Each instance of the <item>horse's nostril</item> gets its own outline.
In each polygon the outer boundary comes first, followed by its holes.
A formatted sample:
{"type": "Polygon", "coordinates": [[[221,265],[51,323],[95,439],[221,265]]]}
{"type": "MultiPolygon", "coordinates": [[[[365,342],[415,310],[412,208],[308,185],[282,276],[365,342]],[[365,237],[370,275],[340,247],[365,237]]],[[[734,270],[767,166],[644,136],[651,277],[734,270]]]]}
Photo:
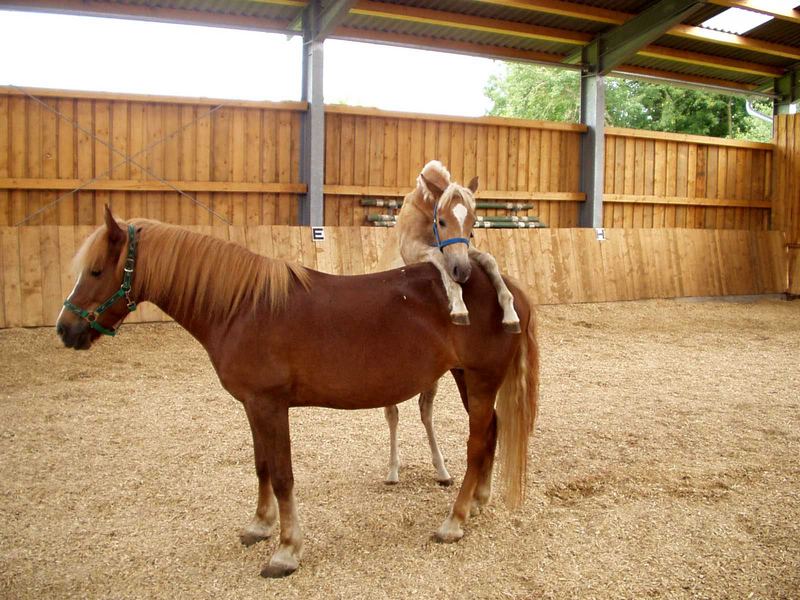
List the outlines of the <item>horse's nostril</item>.
{"type": "Polygon", "coordinates": [[[63,336],[65,333],[65,329],[63,325],[62,324],[58,324],[57,327],[57,333],[58,335],[63,337],[63,336]]]}

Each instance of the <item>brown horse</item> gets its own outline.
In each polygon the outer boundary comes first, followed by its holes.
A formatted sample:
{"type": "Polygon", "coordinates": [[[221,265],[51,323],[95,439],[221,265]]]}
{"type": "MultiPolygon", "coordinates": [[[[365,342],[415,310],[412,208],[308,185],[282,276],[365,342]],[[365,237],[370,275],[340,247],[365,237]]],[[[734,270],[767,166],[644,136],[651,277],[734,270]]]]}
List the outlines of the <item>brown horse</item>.
{"type": "Polygon", "coordinates": [[[152,301],[184,327],[204,346],[224,388],[243,404],[252,431],[259,490],[255,518],[241,531],[241,541],[248,545],[270,536],[280,518],[280,543],[261,575],[286,576],[298,568],[303,540],[294,499],[288,409],[297,406],[316,406],[345,409],[374,408],[397,403],[431,387],[446,370],[452,371],[469,417],[466,474],[452,509],[434,536],[443,543],[459,540],[469,514],[489,501],[495,446],[499,442],[501,473],[509,506],[519,505],[524,495],[528,441],[535,419],[538,394],[538,353],[532,309],[521,290],[513,288],[525,335],[504,333],[493,286],[479,268],[463,287],[473,325],[461,328],[450,323],[447,300],[438,271],[430,263],[372,275],[346,277],[327,275],[285,262],[260,256],[234,244],[154,221],[134,220],[120,226],[106,208],[105,224],[90,236],[76,257],[77,282],[58,319],[57,330],[67,348],[88,349],[103,332],[111,335],[137,302],[152,301]]]}

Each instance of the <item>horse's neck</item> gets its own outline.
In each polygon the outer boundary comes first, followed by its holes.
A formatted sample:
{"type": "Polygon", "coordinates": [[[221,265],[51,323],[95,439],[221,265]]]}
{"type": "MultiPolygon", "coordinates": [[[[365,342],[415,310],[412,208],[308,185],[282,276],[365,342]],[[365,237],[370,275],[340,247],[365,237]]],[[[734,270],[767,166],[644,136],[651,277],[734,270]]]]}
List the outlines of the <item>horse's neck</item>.
{"type": "Polygon", "coordinates": [[[405,201],[397,224],[398,232],[398,241],[402,250],[411,241],[421,243],[427,246],[435,242],[432,231],[433,213],[433,204],[425,199],[421,192],[418,188],[405,201]]]}
{"type": "MultiPolygon", "coordinates": [[[[147,284],[141,283],[137,290],[136,298],[137,304],[146,301],[155,305],[199,340],[203,343],[208,327],[208,319],[203,317],[208,313],[202,302],[193,303],[191,310],[187,309],[185,301],[181,307],[174,280],[166,280],[170,275],[163,270],[154,270],[160,275],[159,280],[149,276],[147,284]]],[[[199,259],[194,255],[179,245],[174,249],[179,255],[178,261],[185,265],[199,259]]],[[[147,253],[146,241],[140,247],[140,261],[154,260],[158,261],[160,257],[147,253]]],[[[179,290],[183,294],[190,294],[196,297],[198,281],[190,279],[185,287],[190,289],[179,290]]],[[[134,287],[138,286],[134,275],[134,287]]]]}

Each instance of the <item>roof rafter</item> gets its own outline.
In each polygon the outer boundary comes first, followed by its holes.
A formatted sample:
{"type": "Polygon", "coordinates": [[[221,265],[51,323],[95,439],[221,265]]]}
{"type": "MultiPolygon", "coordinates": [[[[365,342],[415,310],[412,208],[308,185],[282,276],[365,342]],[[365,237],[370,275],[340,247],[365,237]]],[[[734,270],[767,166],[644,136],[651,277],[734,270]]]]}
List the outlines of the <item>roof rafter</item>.
{"type": "Polygon", "coordinates": [[[562,56],[540,52],[503,47],[467,42],[461,42],[431,38],[422,38],[412,35],[381,32],[344,27],[339,27],[328,37],[350,41],[383,43],[396,46],[427,49],[476,56],[550,64],[557,66],[561,65],[562,56]]]}
{"type": "Polygon", "coordinates": [[[660,37],[672,26],[679,23],[703,6],[703,2],[696,0],[659,0],[644,11],[623,24],[600,35],[582,52],[570,54],[564,61],[572,63],[588,60],[592,71],[598,74],[605,75],[660,37]]]}
{"type": "MultiPolygon", "coordinates": [[[[521,9],[529,11],[570,17],[593,22],[620,25],[633,18],[635,14],[619,11],[615,11],[559,0],[477,0],[481,3],[521,9]]],[[[668,35],[749,50],[753,52],[800,60],[800,48],[768,42],[745,36],[732,34],[701,27],[682,24],[678,24],[665,31],[668,35]]]]}
{"type": "Polygon", "coordinates": [[[581,4],[560,0],[476,0],[482,3],[556,15],[617,25],[621,24],[633,16],[627,13],[581,4]]]}
{"type": "Polygon", "coordinates": [[[580,45],[587,44],[592,38],[591,34],[547,27],[536,26],[523,23],[478,17],[437,10],[412,7],[368,0],[360,0],[350,12],[354,14],[411,22],[424,23],[462,29],[487,32],[580,45]]]}
{"type": "MultiPolygon", "coordinates": [[[[360,0],[351,11],[351,13],[409,22],[418,22],[475,31],[486,31],[516,37],[542,39],[580,46],[586,46],[592,39],[592,35],[551,28],[541,28],[514,22],[478,17],[470,17],[445,11],[409,7],[370,0],[360,0]]],[[[767,77],[782,76],[783,70],[773,67],[756,63],[716,57],[712,55],[680,51],[658,46],[648,46],[640,52],[651,57],[690,64],[703,65],[734,72],[755,74],[767,77]]],[[[492,46],[480,45],[488,49],[492,46]]],[[[575,61],[579,60],[577,51],[575,61]]],[[[422,38],[416,37],[422,43],[422,38]]]]}
{"type": "Polygon", "coordinates": [[[663,47],[650,46],[639,51],[638,55],[666,60],[673,60],[684,63],[711,67],[717,69],[769,77],[780,77],[785,73],[784,69],[761,64],[718,57],[710,55],[663,47]]]}

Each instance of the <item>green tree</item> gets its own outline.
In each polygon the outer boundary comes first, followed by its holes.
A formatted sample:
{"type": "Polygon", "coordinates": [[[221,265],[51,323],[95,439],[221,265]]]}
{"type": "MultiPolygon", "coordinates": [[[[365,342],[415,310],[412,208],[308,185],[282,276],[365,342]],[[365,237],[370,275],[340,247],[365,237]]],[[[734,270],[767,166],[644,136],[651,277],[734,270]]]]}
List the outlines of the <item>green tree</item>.
{"type": "MultiPolygon", "coordinates": [[[[606,124],[612,126],[723,137],[769,140],[771,136],[771,126],[747,114],[744,98],[698,90],[621,78],[608,78],[606,89],[606,124]]],[[[502,74],[492,76],[485,88],[485,94],[493,103],[490,115],[557,121],[577,121],[579,117],[579,75],[576,71],[510,63],[502,74]]]]}

